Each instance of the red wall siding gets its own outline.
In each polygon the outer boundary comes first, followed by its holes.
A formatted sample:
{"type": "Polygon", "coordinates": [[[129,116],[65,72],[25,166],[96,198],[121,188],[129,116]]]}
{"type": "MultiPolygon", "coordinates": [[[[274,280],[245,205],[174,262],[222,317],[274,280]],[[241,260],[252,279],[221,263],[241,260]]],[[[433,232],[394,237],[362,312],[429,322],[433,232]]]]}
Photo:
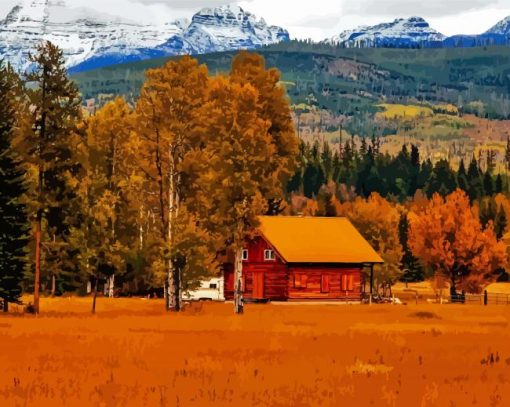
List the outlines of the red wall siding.
{"type": "Polygon", "coordinates": [[[275,251],[262,237],[257,237],[247,242],[244,248],[248,250],[248,260],[243,262],[245,264],[273,264],[271,263],[285,264],[278,255],[276,252],[276,259],[273,261],[264,261],[264,251],[268,249],[275,251]]]}
{"type": "MultiPolygon", "coordinates": [[[[244,248],[248,250],[248,260],[243,261],[244,291],[245,298],[253,298],[253,273],[264,273],[264,298],[275,300],[285,300],[287,296],[288,279],[287,272],[287,266],[277,254],[275,260],[268,261],[264,260],[264,251],[269,249],[275,251],[264,239],[258,237],[247,242],[244,248]]],[[[234,268],[232,264],[227,264],[225,267],[225,298],[229,300],[233,299],[234,289],[234,268]]]]}
{"type": "MultiPolygon", "coordinates": [[[[294,264],[288,265],[276,254],[275,261],[264,261],[264,250],[273,249],[263,238],[256,238],[246,243],[246,249],[248,249],[248,260],[243,261],[244,296],[248,299],[253,298],[254,278],[254,273],[264,273],[263,298],[274,300],[328,300],[340,299],[356,301],[361,299],[361,269],[356,267],[330,264],[294,264]],[[295,276],[306,279],[306,286],[300,287],[295,286],[295,276]]],[[[234,289],[234,264],[225,264],[224,268],[225,286],[225,297],[228,301],[233,299],[234,289]]]]}
{"type": "Polygon", "coordinates": [[[347,268],[340,266],[332,266],[313,264],[311,265],[290,265],[288,283],[289,281],[288,292],[289,299],[336,299],[361,300],[361,268],[347,268]],[[304,281],[301,276],[305,276],[306,283],[306,287],[296,287],[295,280],[304,281]],[[327,278],[329,287],[328,292],[323,292],[323,278],[327,278]],[[346,278],[342,278],[345,274],[346,278]]]}

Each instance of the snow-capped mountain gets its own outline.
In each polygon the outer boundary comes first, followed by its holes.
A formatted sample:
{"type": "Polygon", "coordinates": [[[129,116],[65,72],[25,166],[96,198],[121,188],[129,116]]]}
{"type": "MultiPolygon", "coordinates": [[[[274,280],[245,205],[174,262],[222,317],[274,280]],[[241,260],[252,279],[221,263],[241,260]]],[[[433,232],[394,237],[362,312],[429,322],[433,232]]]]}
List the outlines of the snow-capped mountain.
{"type": "Polygon", "coordinates": [[[494,26],[484,33],[477,35],[457,35],[450,37],[443,41],[443,47],[470,47],[479,46],[502,45],[510,45],[510,16],[502,20],[494,26]]]}
{"type": "Polygon", "coordinates": [[[495,45],[510,45],[510,15],[484,33],[477,35],[458,35],[447,37],[435,30],[421,17],[412,17],[405,19],[398,19],[390,23],[385,23],[373,26],[362,26],[352,30],[348,30],[325,41],[331,44],[348,47],[367,48],[387,47],[402,48],[413,48],[417,47],[430,48],[445,48],[468,47],[495,45]]]}
{"type": "Polygon", "coordinates": [[[485,34],[490,34],[503,35],[510,36],[510,16],[509,16],[499,22],[494,26],[488,30],[485,34]]]}
{"type": "Polygon", "coordinates": [[[333,44],[341,44],[347,47],[410,47],[417,46],[426,42],[429,43],[435,42],[439,43],[447,37],[435,30],[421,17],[411,17],[406,19],[397,19],[392,22],[379,24],[374,26],[361,26],[355,29],[345,31],[327,41],[333,44]]]}
{"type": "Polygon", "coordinates": [[[188,45],[194,53],[205,53],[242,48],[256,48],[265,45],[289,40],[289,35],[287,31],[279,27],[267,25],[264,19],[257,19],[257,17],[237,6],[224,6],[222,7],[204,9],[194,15],[191,24],[184,33],[184,37],[188,45]]]}
{"type": "Polygon", "coordinates": [[[11,63],[16,69],[23,70],[28,67],[28,52],[34,52],[36,46],[44,40],[49,40],[63,49],[68,67],[74,70],[82,70],[122,62],[139,60],[152,57],[185,54],[194,54],[219,51],[255,48],[277,42],[290,40],[288,32],[282,28],[269,26],[262,20],[238,7],[226,6],[213,9],[205,9],[196,14],[191,21],[176,21],[158,25],[150,25],[122,20],[114,16],[103,15],[86,10],[70,9],[67,2],[62,0],[21,0],[0,24],[0,56],[11,63]]]}

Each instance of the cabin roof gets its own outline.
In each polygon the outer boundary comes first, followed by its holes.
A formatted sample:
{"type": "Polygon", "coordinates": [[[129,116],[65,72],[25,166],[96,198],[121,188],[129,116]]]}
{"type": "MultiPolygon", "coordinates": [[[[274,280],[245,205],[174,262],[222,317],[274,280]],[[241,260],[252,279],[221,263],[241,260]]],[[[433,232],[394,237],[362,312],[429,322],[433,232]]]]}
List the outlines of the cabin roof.
{"type": "Polygon", "coordinates": [[[382,259],[351,223],[347,218],[337,217],[327,218],[323,217],[259,216],[260,225],[258,229],[261,234],[288,263],[349,263],[353,264],[370,263],[383,263],[382,259]]]}

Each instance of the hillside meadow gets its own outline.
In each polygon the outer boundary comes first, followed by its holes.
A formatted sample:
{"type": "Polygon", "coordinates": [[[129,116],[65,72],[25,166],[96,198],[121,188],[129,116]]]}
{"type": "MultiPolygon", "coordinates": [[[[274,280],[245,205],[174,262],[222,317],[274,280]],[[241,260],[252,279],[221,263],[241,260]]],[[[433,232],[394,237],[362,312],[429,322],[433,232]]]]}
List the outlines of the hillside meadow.
{"type": "Polygon", "coordinates": [[[320,406],[354,405],[359,406],[507,406],[510,399],[510,333],[507,306],[434,305],[397,305],[286,304],[248,305],[244,316],[233,315],[232,304],[212,303],[191,304],[181,315],[166,314],[162,300],[124,299],[99,299],[97,315],[90,315],[90,298],[42,299],[40,317],[17,314],[15,308],[10,315],[0,317],[0,366],[0,406],[13,406],[320,406]]]}

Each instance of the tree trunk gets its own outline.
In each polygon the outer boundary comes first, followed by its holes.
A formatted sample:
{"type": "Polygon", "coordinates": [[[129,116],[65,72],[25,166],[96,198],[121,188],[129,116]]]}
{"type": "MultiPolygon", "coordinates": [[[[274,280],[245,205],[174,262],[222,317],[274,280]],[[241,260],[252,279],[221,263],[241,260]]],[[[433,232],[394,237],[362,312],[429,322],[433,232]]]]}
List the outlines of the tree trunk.
{"type": "Polygon", "coordinates": [[[451,272],[451,279],[450,294],[451,296],[455,296],[456,294],[456,288],[455,273],[453,272],[451,272]]]}
{"type": "Polygon", "coordinates": [[[243,291],[244,287],[242,287],[243,268],[242,265],[242,248],[239,244],[239,247],[235,251],[235,261],[234,284],[234,310],[236,314],[244,314],[244,308],[243,291]]]}
{"type": "Polygon", "coordinates": [[[41,251],[41,241],[42,219],[42,215],[39,210],[36,221],[35,244],[36,244],[35,251],[35,264],[34,297],[34,303],[33,305],[35,314],[39,314],[39,305],[40,273],[41,251]]]}
{"type": "Polygon", "coordinates": [[[98,289],[99,278],[98,274],[96,274],[95,279],[94,291],[93,300],[92,310],[92,314],[95,314],[96,310],[96,305],[98,289]]]}
{"type": "Polygon", "coordinates": [[[164,292],[163,290],[165,302],[165,307],[167,311],[170,309],[169,304],[169,288],[168,290],[169,285],[168,283],[169,279],[167,274],[167,278],[164,282],[164,292]]]}
{"type": "Polygon", "coordinates": [[[171,144],[168,151],[170,164],[168,198],[169,202],[168,223],[168,242],[170,254],[168,261],[168,306],[167,311],[179,312],[180,308],[179,299],[178,300],[179,291],[178,287],[179,283],[177,275],[179,271],[177,271],[172,258],[172,251],[174,243],[174,228],[178,205],[179,205],[176,184],[176,171],[173,150],[173,145],[171,144]]]}
{"type": "Polygon", "coordinates": [[[109,290],[108,294],[109,298],[113,298],[114,296],[114,288],[115,274],[112,274],[109,278],[109,290]]]}
{"type": "Polygon", "coordinates": [[[56,277],[53,273],[51,277],[52,281],[51,292],[51,297],[53,298],[55,297],[56,289],[56,277]]]}
{"type": "Polygon", "coordinates": [[[181,311],[181,300],[180,295],[181,273],[180,269],[174,266],[173,267],[173,276],[171,290],[171,296],[173,300],[171,310],[177,312],[181,311]]]}
{"type": "Polygon", "coordinates": [[[9,309],[9,304],[7,300],[8,299],[3,299],[3,311],[4,313],[8,313],[9,309]]]}

